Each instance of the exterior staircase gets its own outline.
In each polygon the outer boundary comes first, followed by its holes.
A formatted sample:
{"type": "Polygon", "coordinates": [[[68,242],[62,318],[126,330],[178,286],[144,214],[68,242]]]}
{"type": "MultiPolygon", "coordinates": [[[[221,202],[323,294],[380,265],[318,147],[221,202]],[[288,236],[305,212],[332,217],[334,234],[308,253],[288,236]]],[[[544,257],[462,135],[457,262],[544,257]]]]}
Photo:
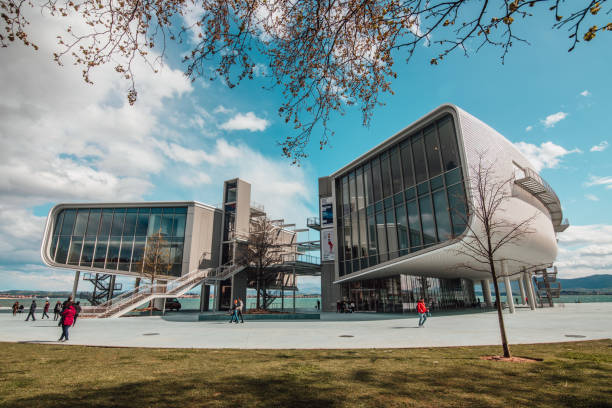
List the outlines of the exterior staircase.
{"type": "Polygon", "coordinates": [[[535,272],[536,292],[540,306],[544,307],[546,301],[550,307],[554,307],[553,298],[560,298],[561,285],[559,281],[557,281],[557,269],[555,266],[552,272],[545,269],[539,270],[535,272]]]}
{"type": "Polygon", "coordinates": [[[106,302],[96,306],[86,306],[82,308],[81,317],[100,318],[109,318],[119,317],[156,298],[175,297],[179,297],[197,285],[204,283],[212,283],[230,278],[244,269],[246,266],[238,265],[223,265],[216,268],[200,269],[193,270],[187,274],[180,277],[165,284],[157,283],[141,285],[116,297],[111,299],[106,302]]]}

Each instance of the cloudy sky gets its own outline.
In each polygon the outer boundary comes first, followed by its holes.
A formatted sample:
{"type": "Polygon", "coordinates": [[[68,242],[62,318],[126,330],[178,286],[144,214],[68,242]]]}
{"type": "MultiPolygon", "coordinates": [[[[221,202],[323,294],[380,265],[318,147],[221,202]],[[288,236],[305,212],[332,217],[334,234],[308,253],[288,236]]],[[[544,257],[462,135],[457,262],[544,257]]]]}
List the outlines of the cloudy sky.
{"type": "Polygon", "coordinates": [[[73,274],[43,267],[39,251],[45,216],[57,202],[151,200],[195,200],[216,205],[221,199],[222,181],[237,176],[253,183],[253,200],[264,204],[269,213],[304,226],[306,216],[317,214],[316,178],[329,174],[444,102],[454,103],[491,125],[523,151],[559,195],[571,227],[559,236],[560,251],[557,262],[562,278],[612,272],[612,184],[611,83],[606,73],[612,61],[606,33],[568,54],[565,32],[551,31],[548,18],[522,29],[532,45],[516,45],[502,66],[498,49],[486,49],[467,58],[457,53],[436,67],[428,65],[430,51],[424,47],[409,65],[400,65],[393,86],[396,95],[384,97],[385,106],[377,108],[369,129],[362,127],[358,110],[334,117],[331,123],[336,132],[329,148],[320,152],[313,143],[310,157],[298,168],[282,158],[276,142],[292,132],[276,114],[281,98],[279,92],[261,89],[268,84],[263,76],[231,90],[220,81],[187,81],[177,60],[168,60],[159,74],[143,66],[137,67],[138,102],[132,107],[125,102],[126,85],[110,66],[94,71],[92,86],[83,82],[79,71],[68,63],[59,68],[50,57],[57,48],[55,37],[65,22],[33,15],[32,38],[41,46],[38,52],[15,45],[0,52],[0,289],[70,289],[73,274]]]}

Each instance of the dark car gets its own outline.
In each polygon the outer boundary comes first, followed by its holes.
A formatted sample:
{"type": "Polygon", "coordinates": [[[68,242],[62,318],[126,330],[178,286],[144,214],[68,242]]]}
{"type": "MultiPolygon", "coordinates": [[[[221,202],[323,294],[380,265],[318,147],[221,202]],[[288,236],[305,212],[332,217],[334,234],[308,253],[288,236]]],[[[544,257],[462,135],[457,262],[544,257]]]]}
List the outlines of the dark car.
{"type": "Polygon", "coordinates": [[[168,298],[166,299],[165,308],[166,310],[170,310],[179,311],[181,308],[181,303],[175,298],[168,298]]]}

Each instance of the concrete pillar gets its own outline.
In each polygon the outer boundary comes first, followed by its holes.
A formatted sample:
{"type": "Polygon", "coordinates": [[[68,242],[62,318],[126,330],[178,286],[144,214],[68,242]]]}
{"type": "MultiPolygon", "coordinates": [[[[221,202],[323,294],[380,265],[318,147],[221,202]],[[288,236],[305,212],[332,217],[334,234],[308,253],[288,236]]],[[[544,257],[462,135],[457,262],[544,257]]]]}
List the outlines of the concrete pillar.
{"type": "Polygon", "coordinates": [[[73,302],[74,301],[76,300],[76,295],[79,281],[80,275],[80,271],[75,271],[75,275],[72,292],[71,294],[73,302]]]}
{"type": "Polygon", "coordinates": [[[493,307],[493,305],[490,286],[490,281],[488,280],[482,280],[481,283],[482,286],[484,299],[487,307],[493,307]]]}
{"type": "Polygon", "coordinates": [[[526,294],[523,283],[523,275],[522,272],[519,276],[518,281],[521,298],[520,304],[525,305],[526,303],[526,299],[525,301],[526,295],[526,294]]]}
{"type": "Polygon", "coordinates": [[[501,265],[502,263],[502,273],[504,277],[504,280],[506,292],[506,297],[509,310],[510,314],[515,312],[514,302],[511,285],[510,280],[508,274],[507,266],[507,262],[506,260],[502,260],[501,265]]]}
{"type": "Polygon", "coordinates": [[[218,280],[215,283],[214,295],[213,304],[213,311],[219,311],[220,309],[220,292],[221,284],[218,280]]]}
{"type": "Polygon", "coordinates": [[[535,310],[535,300],[532,289],[530,284],[529,275],[527,272],[523,272],[522,275],[522,280],[523,280],[529,305],[531,310],[535,310]]]}

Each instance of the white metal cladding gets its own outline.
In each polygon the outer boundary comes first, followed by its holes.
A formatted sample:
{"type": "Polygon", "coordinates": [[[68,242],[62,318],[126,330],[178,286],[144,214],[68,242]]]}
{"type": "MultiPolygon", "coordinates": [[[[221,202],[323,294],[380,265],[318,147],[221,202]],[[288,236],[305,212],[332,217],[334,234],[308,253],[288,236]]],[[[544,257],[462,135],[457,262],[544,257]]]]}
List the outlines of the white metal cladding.
{"type": "MultiPolygon", "coordinates": [[[[48,251],[51,241],[56,219],[60,211],[66,209],[91,208],[102,208],[165,207],[188,206],[188,215],[194,206],[202,209],[214,212],[220,212],[221,210],[211,206],[202,203],[191,201],[186,202],[125,202],[103,203],[64,203],[58,204],[51,208],[47,217],[41,247],[41,258],[44,264],[50,267],[54,268],[76,270],[116,275],[136,276],[140,276],[140,274],[133,272],[75,265],[62,264],[54,262],[48,255],[48,251]]],[[[191,248],[191,236],[188,232],[193,230],[192,225],[186,224],[185,233],[182,274],[189,270],[190,265],[185,265],[185,260],[189,255],[191,248]]],[[[188,216],[186,222],[193,222],[193,217],[188,216]]],[[[176,276],[164,276],[164,278],[171,279],[176,279],[176,276]]]]}
{"type": "MultiPolygon", "coordinates": [[[[524,157],[512,143],[488,125],[454,105],[445,104],[426,115],[333,174],[334,178],[363,162],[414,130],[448,113],[454,118],[465,181],[469,200],[469,179],[472,174],[470,167],[477,164],[482,152],[486,162],[495,164],[495,175],[501,179],[509,179],[513,174],[513,162],[523,168],[535,169],[533,165],[524,157]]],[[[529,217],[535,217],[529,228],[534,231],[526,235],[516,244],[505,246],[496,259],[506,259],[508,263],[508,272],[511,276],[525,268],[534,268],[552,264],[556,258],[557,250],[555,232],[548,212],[535,197],[525,200],[522,193],[507,199],[502,208],[502,216],[510,222],[520,222],[529,217]]],[[[459,237],[410,254],[342,277],[333,283],[392,276],[402,273],[413,275],[453,278],[462,277],[474,279],[488,279],[491,275],[487,272],[478,272],[473,269],[476,265],[466,255],[460,255],[457,251],[461,246],[461,240],[465,238],[465,234],[459,237]]],[[[474,230],[479,230],[473,217],[470,222],[474,230]]],[[[514,188],[509,184],[508,189],[514,188]]]]}

